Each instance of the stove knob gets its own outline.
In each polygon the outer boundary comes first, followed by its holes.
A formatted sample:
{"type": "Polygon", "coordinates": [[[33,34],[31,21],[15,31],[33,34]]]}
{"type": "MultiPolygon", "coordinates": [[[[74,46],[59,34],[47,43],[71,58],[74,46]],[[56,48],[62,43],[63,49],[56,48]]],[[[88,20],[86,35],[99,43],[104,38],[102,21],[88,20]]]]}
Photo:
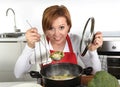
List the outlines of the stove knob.
{"type": "Polygon", "coordinates": [[[116,49],[116,46],[112,46],[112,49],[116,49]]]}

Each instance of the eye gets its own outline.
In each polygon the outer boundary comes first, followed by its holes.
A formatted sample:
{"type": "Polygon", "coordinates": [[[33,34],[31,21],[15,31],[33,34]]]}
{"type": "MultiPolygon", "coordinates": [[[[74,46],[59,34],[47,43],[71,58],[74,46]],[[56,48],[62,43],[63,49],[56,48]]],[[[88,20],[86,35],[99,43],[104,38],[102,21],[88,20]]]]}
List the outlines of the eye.
{"type": "Polygon", "coordinates": [[[53,30],[55,28],[51,27],[50,26],[49,30],[53,30]]]}
{"type": "Polygon", "coordinates": [[[65,28],[64,26],[60,26],[59,30],[60,28],[61,30],[65,28]]]}

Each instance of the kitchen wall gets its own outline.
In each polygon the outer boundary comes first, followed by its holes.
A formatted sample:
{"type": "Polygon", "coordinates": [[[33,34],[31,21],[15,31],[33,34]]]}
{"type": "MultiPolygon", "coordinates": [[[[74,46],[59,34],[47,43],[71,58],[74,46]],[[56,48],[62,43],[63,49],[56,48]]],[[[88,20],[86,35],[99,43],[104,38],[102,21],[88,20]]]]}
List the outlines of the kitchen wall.
{"type": "Polygon", "coordinates": [[[120,0],[33,0],[35,1],[29,0],[1,0],[0,3],[0,33],[7,32],[14,32],[14,27],[13,29],[14,24],[13,17],[14,17],[12,13],[13,12],[9,12],[8,16],[6,16],[6,10],[9,8],[13,8],[15,12],[16,16],[16,22],[17,28],[24,32],[29,28],[30,28],[26,21],[27,20],[32,24],[30,25],[37,27],[42,34],[41,20],[42,16],[42,14],[45,8],[51,5],[57,4],[60,5],[65,5],[69,10],[71,14],[73,26],[71,27],[73,28],[71,31],[71,32],[80,34],[84,27],[85,23],[89,17],[94,17],[95,19],[95,31],[120,31],[120,27],[119,23],[120,17],[120,9],[119,11],[120,5],[120,0]]]}

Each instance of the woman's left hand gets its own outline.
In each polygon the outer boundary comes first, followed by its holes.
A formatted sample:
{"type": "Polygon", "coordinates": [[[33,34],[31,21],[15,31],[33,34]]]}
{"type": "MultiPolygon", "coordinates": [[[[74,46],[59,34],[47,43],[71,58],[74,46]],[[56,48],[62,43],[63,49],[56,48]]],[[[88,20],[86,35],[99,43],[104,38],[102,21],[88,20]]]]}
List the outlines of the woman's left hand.
{"type": "Polygon", "coordinates": [[[91,51],[94,51],[95,50],[101,46],[102,46],[103,42],[103,37],[101,32],[96,32],[94,36],[94,38],[91,44],[90,44],[88,49],[91,51]]]}

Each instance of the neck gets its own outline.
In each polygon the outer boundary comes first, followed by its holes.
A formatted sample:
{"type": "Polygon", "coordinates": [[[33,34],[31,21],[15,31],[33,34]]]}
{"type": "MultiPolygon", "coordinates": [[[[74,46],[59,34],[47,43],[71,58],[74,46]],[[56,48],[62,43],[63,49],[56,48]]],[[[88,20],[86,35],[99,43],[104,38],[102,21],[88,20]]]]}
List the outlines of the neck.
{"type": "Polygon", "coordinates": [[[52,43],[51,44],[53,48],[53,50],[58,51],[63,51],[66,43],[66,41],[62,42],[62,44],[58,44],[52,43]]]}

